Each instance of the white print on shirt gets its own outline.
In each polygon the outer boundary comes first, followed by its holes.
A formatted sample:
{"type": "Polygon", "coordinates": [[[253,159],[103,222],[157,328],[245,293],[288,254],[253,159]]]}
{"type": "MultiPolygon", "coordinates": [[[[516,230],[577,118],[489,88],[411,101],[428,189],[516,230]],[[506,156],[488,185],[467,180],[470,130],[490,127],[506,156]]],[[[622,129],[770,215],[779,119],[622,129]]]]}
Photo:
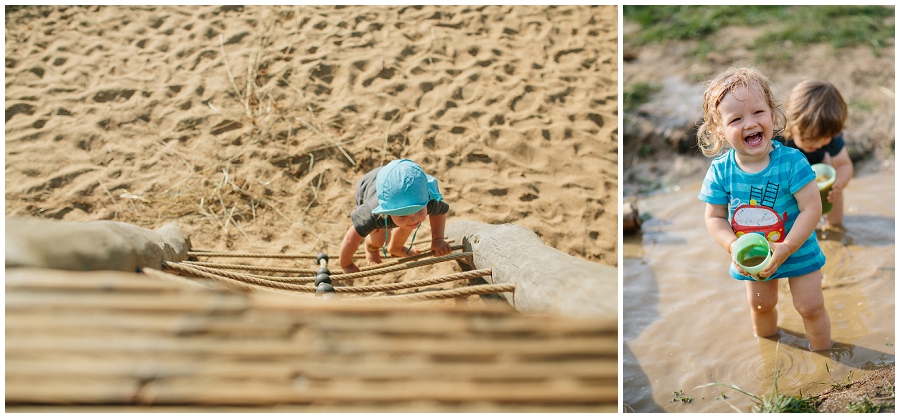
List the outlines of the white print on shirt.
{"type": "Polygon", "coordinates": [[[730,203],[730,207],[735,208],[733,213],[731,222],[733,230],[738,237],[747,233],[758,233],[764,236],[771,242],[782,242],[785,236],[785,224],[787,220],[787,211],[781,216],[773,209],[779,189],[778,183],[767,182],[766,186],[751,186],[749,204],[742,204],[740,198],[734,197],[730,203]]]}

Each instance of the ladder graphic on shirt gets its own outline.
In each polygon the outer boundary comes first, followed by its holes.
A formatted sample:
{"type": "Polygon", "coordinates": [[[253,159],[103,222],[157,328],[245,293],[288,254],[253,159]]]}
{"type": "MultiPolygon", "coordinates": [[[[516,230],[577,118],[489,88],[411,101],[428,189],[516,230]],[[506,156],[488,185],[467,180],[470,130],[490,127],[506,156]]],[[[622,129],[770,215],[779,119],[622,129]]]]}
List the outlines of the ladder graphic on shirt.
{"type": "Polygon", "coordinates": [[[777,183],[767,182],[766,187],[756,186],[750,186],[750,200],[756,199],[757,205],[761,206],[774,207],[775,202],[779,188],[777,183]]]}

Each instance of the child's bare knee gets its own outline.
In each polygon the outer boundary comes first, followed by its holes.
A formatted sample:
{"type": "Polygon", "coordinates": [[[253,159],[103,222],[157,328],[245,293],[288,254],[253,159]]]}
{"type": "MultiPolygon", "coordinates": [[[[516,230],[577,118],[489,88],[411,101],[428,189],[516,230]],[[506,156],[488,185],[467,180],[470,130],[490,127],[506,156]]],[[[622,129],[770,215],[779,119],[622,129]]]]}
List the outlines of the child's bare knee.
{"type": "Polygon", "coordinates": [[[746,297],[751,309],[754,314],[763,313],[769,313],[775,309],[778,299],[778,289],[776,281],[769,281],[765,282],[746,282],[747,289],[746,297]]]}
{"type": "Polygon", "coordinates": [[[777,300],[763,299],[750,298],[749,303],[753,311],[759,313],[764,313],[772,311],[777,306],[777,300]]]}
{"type": "Polygon", "coordinates": [[[801,317],[808,319],[814,319],[819,317],[825,313],[825,306],[823,300],[814,300],[810,301],[795,301],[794,306],[801,317]]]}

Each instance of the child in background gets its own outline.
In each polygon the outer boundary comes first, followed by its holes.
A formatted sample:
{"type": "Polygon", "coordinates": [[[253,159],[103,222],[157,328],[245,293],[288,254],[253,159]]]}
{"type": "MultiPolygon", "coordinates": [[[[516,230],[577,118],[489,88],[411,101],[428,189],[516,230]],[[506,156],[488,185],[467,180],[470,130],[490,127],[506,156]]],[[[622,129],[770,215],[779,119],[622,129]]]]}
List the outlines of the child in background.
{"type": "Polygon", "coordinates": [[[828,201],[833,204],[833,209],[826,216],[828,226],[841,226],[843,219],[843,197],[842,192],[853,176],[853,165],[845,145],[842,132],[847,113],[847,107],[839,91],[830,83],[823,81],[803,81],[792,89],[785,104],[788,117],[784,138],[775,138],[790,147],[798,149],[805,155],[810,164],[824,163],[833,166],[836,172],[836,179],[828,195],[828,201]]]}
{"type": "Polygon", "coordinates": [[[818,245],[814,230],[821,215],[821,204],[813,170],[800,152],[772,140],[774,135],[785,127],[784,110],[775,102],[767,78],[757,70],[748,68],[731,68],[711,81],[703,96],[704,120],[698,131],[698,145],[705,155],[715,157],[702,184],[699,198],[706,203],[705,218],[706,225],[714,240],[731,254],[738,235],[746,233],[760,233],[768,239],[773,252],[770,264],[759,273],[760,281],[756,281],[732,262],[728,271],[733,278],[745,281],[755,336],[768,337],[777,333],[777,318],[778,281],[771,279],[788,278],[794,307],[802,317],[811,351],[826,350],[831,347],[830,319],[825,307],[821,283],[825,257],[818,245]]]}
{"type": "Polygon", "coordinates": [[[376,168],[363,176],[357,186],[355,201],[357,206],[351,214],[352,225],[343,238],[340,251],[340,265],[345,273],[359,272],[359,268],[353,261],[353,255],[362,241],[366,241],[366,257],[369,266],[382,263],[379,249],[386,255],[402,256],[419,254],[418,250],[403,245],[411,232],[415,240],[415,233],[428,214],[432,232],[431,248],[437,257],[451,253],[451,247],[443,238],[445,223],[449,205],[443,201],[436,178],[426,174],[415,162],[408,159],[390,161],[386,166],[376,168]],[[394,234],[388,232],[395,228],[394,234]]]}

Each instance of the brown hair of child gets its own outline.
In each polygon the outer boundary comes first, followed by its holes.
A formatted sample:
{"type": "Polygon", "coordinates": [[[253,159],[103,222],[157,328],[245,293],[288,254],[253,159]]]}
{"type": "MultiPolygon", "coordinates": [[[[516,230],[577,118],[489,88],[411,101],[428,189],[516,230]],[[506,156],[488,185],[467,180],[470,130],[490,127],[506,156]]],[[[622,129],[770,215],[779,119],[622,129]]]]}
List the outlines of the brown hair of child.
{"type": "Polygon", "coordinates": [[[788,139],[800,138],[802,140],[818,140],[833,138],[842,132],[847,115],[847,106],[839,91],[832,84],[825,81],[811,80],[806,80],[795,86],[789,94],[785,104],[786,112],[790,115],[784,135],[788,139]]]}
{"type": "Polygon", "coordinates": [[[727,94],[739,87],[749,88],[754,85],[758,85],[764,94],[767,103],[772,112],[774,132],[775,136],[784,131],[786,123],[784,108],[775,100],[767,77],[755,68],[743,67],[732,67],[712,79],[703,95],[703,123],[699,126],[697,134],[698,146],[705,156],[714,156],[720,154],[727,145],[722,128],[725,124],[720,120],[717,108],[727,94]]]}

